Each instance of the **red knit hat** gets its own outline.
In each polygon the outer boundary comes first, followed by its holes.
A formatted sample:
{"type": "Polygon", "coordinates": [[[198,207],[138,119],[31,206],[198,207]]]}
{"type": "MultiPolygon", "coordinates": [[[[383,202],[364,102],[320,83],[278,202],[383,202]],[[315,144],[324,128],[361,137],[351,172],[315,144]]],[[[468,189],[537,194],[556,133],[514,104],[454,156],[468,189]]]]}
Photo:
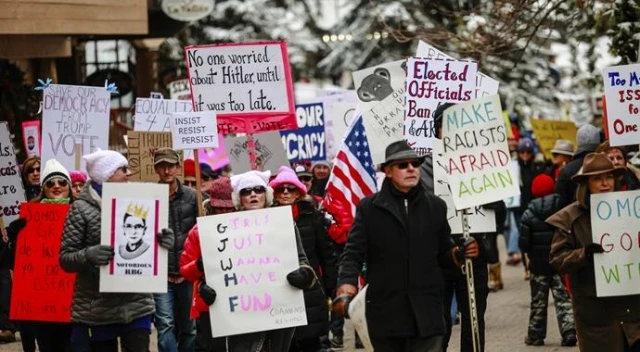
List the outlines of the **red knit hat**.
{"type": "Polygon", "coordinates": [[[234,207],[231,196],[233,190],[231,186],[231,182],[229,178],[225,177],[220,177],[212,182],[210,193],[210,203],[212,207],[228,208],[232,208],[234,207]]]}
{"type": "Polygon", "coordinates": [[[188,177],[195,179],[195,164],[194,160],[190,159],[186,159],[188,160],[185,160],[183,165],[184,175],[185,178],[188,177]]]}
{"type": "Polygon", "coordinates": [[[540,174],[534,178],[531,188],[532,194],[534,198],[544,197],[555,192],[554,188],[555,184],[553,178],[546,174],[540,174]]]}

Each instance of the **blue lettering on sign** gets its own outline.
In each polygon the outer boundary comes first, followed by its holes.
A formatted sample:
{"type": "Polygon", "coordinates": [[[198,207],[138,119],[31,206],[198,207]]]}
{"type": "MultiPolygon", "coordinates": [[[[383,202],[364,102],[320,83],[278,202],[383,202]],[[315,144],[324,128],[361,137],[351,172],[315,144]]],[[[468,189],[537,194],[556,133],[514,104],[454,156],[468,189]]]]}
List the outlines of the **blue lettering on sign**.
{"type": "Polygon", "coordinates": [[[280,133],[283,144],[287,152],[287,157],[290,162],[315,161],[326,160],[325,129],[325,123],[324,108],[322,103],[314,103],[312,104],[302,104],[296,106],[296,112],[298,129],[282,131],[280,133]]]}

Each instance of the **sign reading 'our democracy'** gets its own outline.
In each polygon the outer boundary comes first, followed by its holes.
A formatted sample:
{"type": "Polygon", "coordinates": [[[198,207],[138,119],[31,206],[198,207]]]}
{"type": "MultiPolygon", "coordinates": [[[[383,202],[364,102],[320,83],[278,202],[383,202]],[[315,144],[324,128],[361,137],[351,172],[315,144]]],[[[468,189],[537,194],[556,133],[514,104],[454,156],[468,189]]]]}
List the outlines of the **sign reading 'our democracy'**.
{"type": "Polygon", "coordinates": [[[283,144],[287,152],[287,157],[290,162],[298,162],[311,160],[314,161],[327,160],[325,137],[325,116],[323,102],[318,103],[296,105],[296,113],[298,124],[298,129],[283,131],[280,132],[283,144]]]}
{"type": "Polygon", "coordinates": [[[445,159],[445,167],[447,171],[449,184],[456,209],[464,209],[500,200],[511,196],[520,195],[519,187],[510,164],[510,155],[508,150],[506,130],[501,114],[500,96],[494,95],[453,106],[445,111],[443,117],[443,139],[445,159]]]}
{"type": "Polygon", "coordinates": [[[171,129],[173,141],[173,148],[177,150],[208,148],[217,148],[219,140],[217,130],[216,117],[214,112],[196,112],[192,113],[178,113],[172,114],[171,121],[171,129]]]}
{"type": "Polygon", "coordinates": [[[195,111],[216,111],[218,119],[218,130],[223,133],[250,133],[297,128],[294,107],[293,89],[287,51],[285,42],[257,42],[259,43],[225,44],[185,47],[191,92],[195,111]]]}
{"type": "Polygon", "coordinates": [[[593,261],[596,283],[596,292],[598,297],[618,296],[640,294],[640,264],[638,258],[640,258],[640,246],[638,234],[640,230],[640,191],[627,191],[596,194],[591,195],[591,212],[592,238],[593,242],[601,244],[604,250],[603,254],[594,254],[593,261]]]}
{"type": "Polygon", "coordinates": [[[633,65],[616,66],[603,69],[603,77],[606,100],[607,126],[609,139],[611,146],[616,146],[637,144],[640,138],[640,64],[631,64],[633,65]]]}
{"type": "Polygon", "coordinates": [[[176,113],[185,113],[192,112],[192,105],[191,101],[185,100],[169,100],[163,99],[137,98],[135,106],[135,112],[134,131],[171,132],[170,121],[171,114],[176,113]]]}

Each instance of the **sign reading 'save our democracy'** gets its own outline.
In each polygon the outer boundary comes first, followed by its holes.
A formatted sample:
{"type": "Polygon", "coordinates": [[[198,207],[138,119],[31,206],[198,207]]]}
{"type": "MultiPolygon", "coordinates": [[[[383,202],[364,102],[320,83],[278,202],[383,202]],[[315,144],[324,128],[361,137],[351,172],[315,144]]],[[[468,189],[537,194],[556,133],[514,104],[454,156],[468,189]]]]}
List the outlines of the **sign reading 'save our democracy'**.
{"type": "Polygon", "coordinates": [[[296,112],[298,129],[283,131],[280,132],[283,144],[287,152],[287,157],[290,162],[298,162],[311,160],[314,161],[327,160],[325,137],[325,116],[323,102],[317,103],[296,105],[296,112]]]}
{"type": "Polygon", "coordinates": [[[265,131],[293,129],[297,128],[292,81],[287,51],[286,42],[267,42],[222,44],[185,47],[185,54],[193,103],[195,111],[216,111],[219,131],[225,134],[232,133],[255,133],[265,131]]]}
{"type": "Polygon", "coordinates": [[[616,66],[603,69],[604,90],[606,99],[606,110],[608,134],[611,146],[617,146],[637,144],[640,139],[640,64],[631,64],[633,65],[616,66]]]}
{"type": "Polygon", "coordinates": [[[433,116],[438,106],[442,103],[456,103],[468,101],[474,98],[477,69],[477,62],[468,61],[427,59],[413,58],[407,58],[407,69],[404,113],[405,119],[405,137],[414,150],[423,155],[431,150],[432,141],[435,137],[435,132],[433,116]]]}
{"type": "Polygon", "coordinates": [[[605,252],[601,254],[594,254],[593,261],[596,284],[596,292],[598,297],[618,296],[640,294],[640,247],[639,243],[640,219],[640,191],[627,191],[596,194],[591,195],[591,214],[592,236],[593,242],[601,244],[605,252]]]}
{"type": "Polygon", "coordinates": [[[16,160],[15,152],[10,135],[7,122],[0,122],[0,218],[4,224],[6,226],[20,215],[20,203],[25,202],[25,194],[20,173],[19,165],[16,160]]]}
{"type": "Polygon", "coordinates": [[[173,141],[173,148],[179,150],[205,148],[214,148],[218,147],[219,137],[217,131],[216,117],[214,112],[194,112],[192,113],[178,113],[172,114],[171,121],[171,129],[173,141]]]}
{"type": "MultiPolygon", "coordinates": [[[[110,93],[103,87],[77,86],[52,84],[43,92],[42,135],[42,161],[44,166],[47,160],[55,158],[68,170],[78,169],[75,164],[76,156],[76,144],[80,144],[82,155],[92,153],[99,148],[104,150],[108,149],[110,103],[110,93]]],[[[85,162],[81,158],[81,169],[84,169],[85,162]]]]}
{"type": "Polygon", "coordinates": [[[290,206],[280,207],[203,217],[197,218],[207,284],[215,288],[218,297],[210,308],[212,337],[226,336],[306,325],[307,321],[302,290],[294,288],[287,282],[286,275],[299,268],[293,219],[290,206]]]}
{"type": "Polygon", "coordinates": [[[135,112],[134,131],[171,132],[170,121],[170,116],[174,113],[185,113],[192,112],[192,102],[188,100],[173,100],[144,98],[137,98],[135,106],[135,112]]]}
{"type": "Polygon", "coordinates": [[[447,170],[449,183],[456,210],[464,209],[504,199],[512,196],[519,195],[519,185],[511,167],[505,127],[501,114],[500,96],[494,95],[464,103],[457,104],[444,111],[443,119],[443,139],[445,159],[445,166],[447,170]]]}
{"type": "Polygon", "coordinates": [[[27,221],[18,238],[16,249],[13,284],[11,297],[10,318],[17,320],[29,320],[55,322],[70,322],[75,276],[62,270],[59,263],[59,255],[64,224],[70,205],[56,204],[24,203],[20,206],[22,215],[27,221]]]}

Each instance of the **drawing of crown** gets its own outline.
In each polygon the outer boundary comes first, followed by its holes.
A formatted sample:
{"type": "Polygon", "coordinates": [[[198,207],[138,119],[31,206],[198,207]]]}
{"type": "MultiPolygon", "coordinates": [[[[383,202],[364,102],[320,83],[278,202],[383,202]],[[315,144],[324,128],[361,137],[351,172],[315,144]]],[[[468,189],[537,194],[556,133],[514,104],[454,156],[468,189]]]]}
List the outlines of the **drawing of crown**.
{"type": "Polygon", "coordinates": [[[142,219],[146,219],[148,214],[148,211],[144,206],[132,203],[130,203],[127,208],[126,213],[127,213],[135,217],[141,218],[142,219]]]}

